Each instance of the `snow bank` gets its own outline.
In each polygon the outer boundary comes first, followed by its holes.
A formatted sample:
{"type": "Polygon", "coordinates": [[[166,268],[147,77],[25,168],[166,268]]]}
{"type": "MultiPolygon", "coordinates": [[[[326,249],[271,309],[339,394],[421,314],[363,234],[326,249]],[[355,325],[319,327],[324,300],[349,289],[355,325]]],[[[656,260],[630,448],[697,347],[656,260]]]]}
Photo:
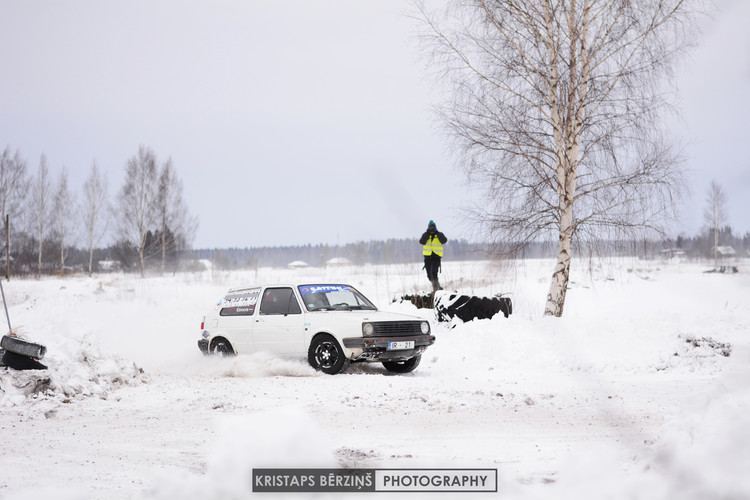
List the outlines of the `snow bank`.
{"type": "Polygon", "coordinates": [[[99,345],[90,337],[64,339],[54,345],[54,352],[42,361],[48,366],[48,370],[37,370],[21,371],[0,367],[0,406],[5,407],[29,405],[67,403],[76,398],[95,396],[106,399],[112,390],[125,385],[137,385],[148,381],[146,374],[133,363],[110,353],[103,352],[99,345]]]}
{"type": "Polygon", "coordinates": [[[746,389],[721,395],[706,402],[708,406],[701,410],[695,409],[686,416],[666,423],[661,437],[654,443],[647,442],[635,447],[624,446],[620,443],[601,443],[588,449],[563,457],[553,480],[546,484],[537,484],[519,488],[510,484],[511,498],[527,500],[567,498],[625,500],[669,500],[677,498],[685,500],[702,500],[750,498],[750,410],[750,390],[746,389]]]}
{"type": "Polygon", "coordinates": [[[217,422],[217,437],[208,459],[205,474],[199,475],[175,468],[165,469],[154,476],[154,486],[144,493],[144,498],[169,500],[178,499],[200,499],[247,498],[252,490],[251,474],[252,468],[334,468],[338,466],[330,441],[314,419],[303,407],[289,406],[250,414],[223,415],[217,422]]]}
{"type": "Polygon", "coordinates": [[[671,498],[696,499],[723,498],[750,498],[750,401],[750,390],[743,390],[725,394],[707,402],[707,408],[670,423],[658,445],[658,450],[654,462],[657,470],[661,470],[668,479],[667,486],[671,498]]]}

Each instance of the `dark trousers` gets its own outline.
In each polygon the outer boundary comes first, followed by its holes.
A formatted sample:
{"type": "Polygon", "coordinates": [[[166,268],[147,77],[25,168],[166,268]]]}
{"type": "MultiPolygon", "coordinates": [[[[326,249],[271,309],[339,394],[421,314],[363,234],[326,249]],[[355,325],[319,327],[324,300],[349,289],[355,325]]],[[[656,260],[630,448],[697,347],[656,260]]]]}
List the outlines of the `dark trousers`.
{"type": "Polygon", "coordinates": [[[429,256],[424,256],[425,269],[429,280],[433,285],[434,291],[440,288],[438,280],[438,272],[440,269],[441,261],[441,257],[433,253],[429,256]]]}

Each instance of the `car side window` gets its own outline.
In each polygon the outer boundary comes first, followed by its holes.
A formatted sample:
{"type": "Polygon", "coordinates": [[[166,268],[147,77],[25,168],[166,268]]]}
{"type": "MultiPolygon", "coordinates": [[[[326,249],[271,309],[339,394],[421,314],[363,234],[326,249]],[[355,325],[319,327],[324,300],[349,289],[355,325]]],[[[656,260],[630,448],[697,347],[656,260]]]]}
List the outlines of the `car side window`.
{"type": "Polygon", "coordinates": [[[269,288],[264,291],[260,307],[260,314],[265,315],[274,315],[301,314],[301,310],[291,288],[269,288]]]}
{"type": "Polygon", "coordinates": [[[294,294],[291,289],[289,289],[290,293],[289,302],[289,306],[288,313],[291,314],[301,314],[301,309],[299,304],[294,294]]]}

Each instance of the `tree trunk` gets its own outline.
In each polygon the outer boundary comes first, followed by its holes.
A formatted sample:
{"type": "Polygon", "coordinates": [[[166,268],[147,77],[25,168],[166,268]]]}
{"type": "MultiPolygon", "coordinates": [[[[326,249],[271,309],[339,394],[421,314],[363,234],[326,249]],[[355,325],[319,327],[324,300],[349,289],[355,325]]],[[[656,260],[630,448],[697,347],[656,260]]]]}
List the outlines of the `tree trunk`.
{"type": "Polygon", "coordinates": [[[718,267],[718,227],[714,227],[714,260],[715,268],[718,267]]]}
{"type": "Polygon", "coordinates": [[[93,254],[94,246],[92,240],[90,236],[89,243],[89,261],[88,268],[90,277],[93,273],[93,254]]]}
{"type": "Polygon", "coordinates": [[[42,262],[43,246],[43,242],[40,237],[39,251],[38,260],[38,270],[37,275],[38,279],[41,275],[42,269],[42,262]]]}
{"type": "Polygon", "coordinates": [[[65,257],[64,240],[61,239],[60,251],[61,265],[60,275],[63,276],[65,275],[65,257]]]}
{"type": "Polygon", "coordinates": [[[144,249],[142,244],[139,250],[139,261],[141,277],[145,277],[145,266],[144,249]]]}
{"type": "Polygon", "coordinates": [[[557,261],[552,277],[545,308],[545,315],[551,315],[557,317],[562,317],[569,278],[572,249],[572,204],[568,204],[562,212],[557,261]]]}
{"type": "Polygon", "coordinates": [[[163,275],[165,271],[166,251],[166,239],[164,226],[164,224],[162,228],[161,241],[161,274],[163,275]]]}

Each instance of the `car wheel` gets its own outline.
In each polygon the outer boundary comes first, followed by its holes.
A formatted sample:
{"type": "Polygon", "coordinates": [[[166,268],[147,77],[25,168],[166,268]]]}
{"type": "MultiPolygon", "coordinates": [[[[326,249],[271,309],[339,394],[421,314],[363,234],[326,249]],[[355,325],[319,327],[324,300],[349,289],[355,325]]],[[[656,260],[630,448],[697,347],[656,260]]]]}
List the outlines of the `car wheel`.
{"type": "Polygon", "coordinates": [[[383,365],[388,371],[396,373],[407,373],[413,371],[419,364],[421,360],[421,354],[407,360],[401,361],[386,361],[382,362],[383,365]]]}
{"type": "Polygon", "coordinates": [[[333,336],[326,334],[322,334],[315,337],[311,343],[308,353],[308,361],[312,367],[327,374],[336,374],[345,370],[348,366],[349,362],[338,342],[333,336]]]}
{"type": "Polygon", "coordinates": [[[0,348],[5,349],[6,351],[33,358],[40,360],[43,358],[46,353],[46,347],[42,345],[29,342],[8,335],[4,335],[0,341],[0,348]]]}
{"type": "Polygon", "coordinates": [[[236,354],[234,350],[229,341],[221,337],[216,337],[218,338],[213,339],[210,345],[209,354],[218,356],[222,357],[226,357],[235,356],[236,354]]]}

